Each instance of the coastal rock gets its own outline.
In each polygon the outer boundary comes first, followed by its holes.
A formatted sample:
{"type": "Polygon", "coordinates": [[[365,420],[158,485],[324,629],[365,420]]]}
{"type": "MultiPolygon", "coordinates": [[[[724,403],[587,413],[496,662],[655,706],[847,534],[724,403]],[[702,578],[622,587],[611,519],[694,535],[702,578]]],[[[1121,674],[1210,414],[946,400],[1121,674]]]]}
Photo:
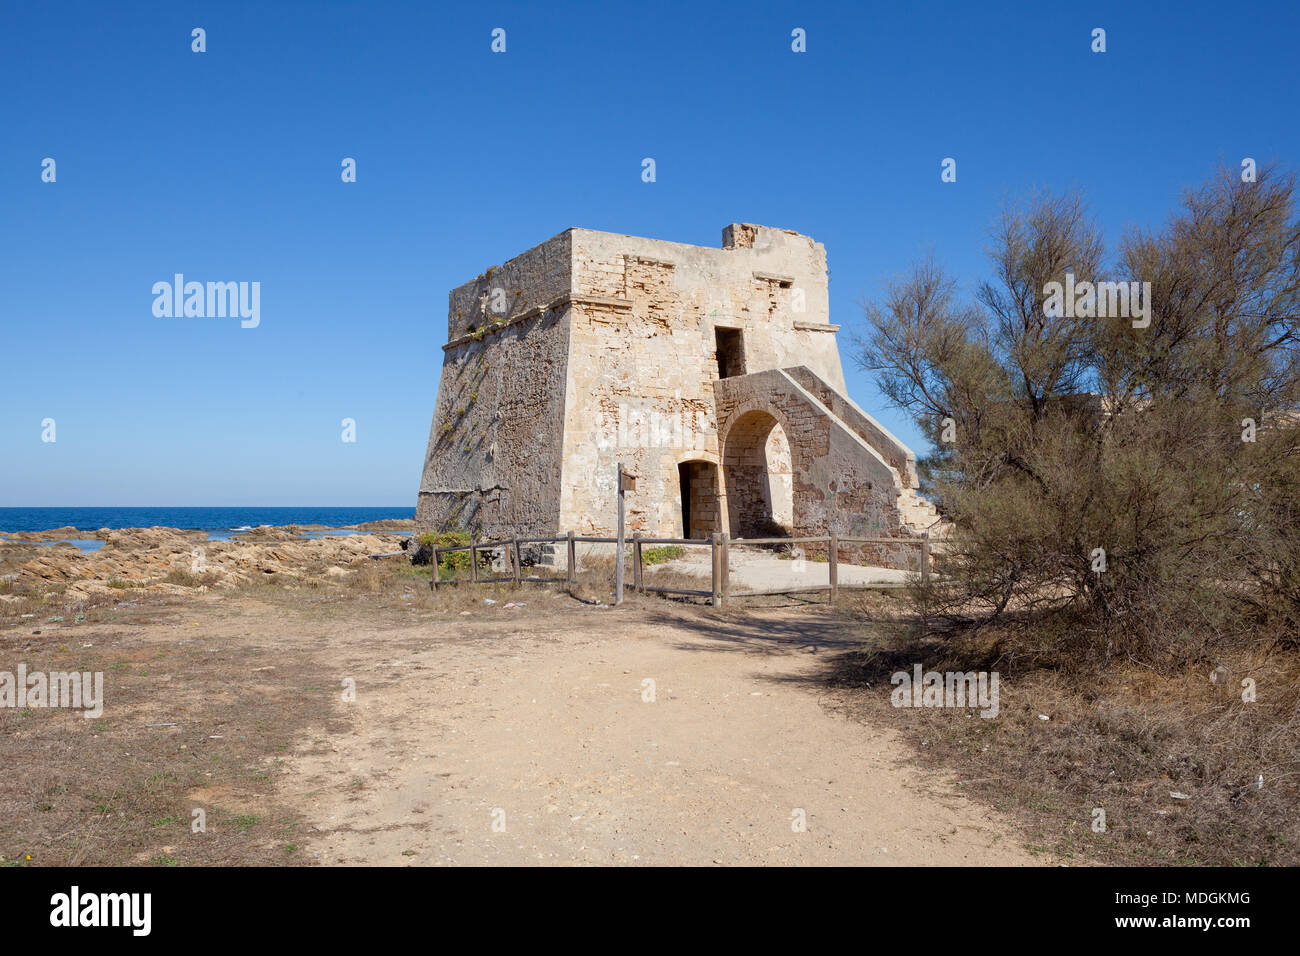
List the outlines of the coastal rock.
{"type": "Polygon", "coordinates": [[[105,545],[94,553],[83,553],[74,546],[22,546],[18,544],[0,544],[7,566],[14,568],[14,578],[39,585],[64,585],[73,597],[101,596],[108,593],[121,594],[125,587],[151,593],[190,593],[211,588],[231,588],[273,576],[302,580],[314,576],[336,579],[352,574],[352,566],[362,566],[371,554],[395,551],[401,535],[387,532],[339,536],[303,537],[296,526],[285,528],[261,528],[258,534],[229,540],[208,540],[204,533],[164,527],[104,530],[105,545]]]}
{"type": "Polygon", "coordinates": [[[110,531],[106,534],[104,549],[129,550],[164,548],[177,551],[193,548],[196,544],[206,542],[206,533],[166,527],[151,527],[140,529],[122,529],[110,531]]]}
{"type": "Polygon", "coordinates": [[[412,532],[415,527],[414,519],[384,519],[345,527],[349,530],[370,531],[412,532]]]}
{"type": "Polygon", "coordinates": [[[238,538],[246,540],[273,540],[278,541],[291,540],[302,536],[303,529],[299,526],[293,525],[278,527],[263,525],[239,533],[238,538]]]}
{"type": "Polygon", "coordinates": [[[88,535],[71,526],[64,526],[59,528],[42,531],[26,532],[6,532],[8,538],[13,541],[53,541],[66,538],[87,537],[88,535]]]}
{"type": "Polygon", "coordinates": [[[75,549],[71,551],[45,552],[22,564],[20,573],[24,577],[53,582],[64,581],[80,576],[85,567],[85,557],[75,549]]]}

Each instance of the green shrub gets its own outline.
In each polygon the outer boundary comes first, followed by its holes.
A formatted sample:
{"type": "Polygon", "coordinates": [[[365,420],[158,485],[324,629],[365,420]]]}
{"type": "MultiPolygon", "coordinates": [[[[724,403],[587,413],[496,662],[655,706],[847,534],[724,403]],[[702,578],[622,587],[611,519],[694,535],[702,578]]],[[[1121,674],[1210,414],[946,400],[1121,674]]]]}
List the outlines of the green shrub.
{"type": "Polygon", "coordinates": [[[652,566],[665,563],[682,557],[686,554],[684,546],[674,545],[666,545],[642,550],[642,562],[644,566],[652,566]]]}
{"type": "MultiPolygon", "coordinates": [[[[467,531],[458,530],[441,532],[428,532],[419,536],[416,541],[422,546],[433,548],[465,546],[471,544],[471,534],[467,531]]],[[[470,551],[457,551],[441,555],[439,563],[439,574],[452,574],[457,571],[470,569],[470,551]]]]}

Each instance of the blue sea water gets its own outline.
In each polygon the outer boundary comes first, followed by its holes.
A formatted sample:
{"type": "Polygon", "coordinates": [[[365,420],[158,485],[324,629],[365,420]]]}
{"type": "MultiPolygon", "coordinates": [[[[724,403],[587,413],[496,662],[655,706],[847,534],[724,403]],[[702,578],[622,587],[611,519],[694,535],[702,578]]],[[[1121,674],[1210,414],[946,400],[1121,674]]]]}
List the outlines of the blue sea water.
{"type": "Polygon", "coordinates": [[[159,526],[206,531],[213,538],[227,537],[231,533],[260,525],[317,524],[332,528],[386,519],[409,519],[415,517],[413,507],[108,507],[26,508],[0,507],[0,532],[39,531],[70,526],[82,530],[112,529],[159,526]]]}
{"type": "Polygon", "coordinates": [[[30,544],[37,547],[50,546],[63,543],[71,544],[75,546],[84,553],[93,553],[101,549],[105,542],[97,539],[85,539],[67,538],[56,541],[51,541],[31,542],[30,544]]]}

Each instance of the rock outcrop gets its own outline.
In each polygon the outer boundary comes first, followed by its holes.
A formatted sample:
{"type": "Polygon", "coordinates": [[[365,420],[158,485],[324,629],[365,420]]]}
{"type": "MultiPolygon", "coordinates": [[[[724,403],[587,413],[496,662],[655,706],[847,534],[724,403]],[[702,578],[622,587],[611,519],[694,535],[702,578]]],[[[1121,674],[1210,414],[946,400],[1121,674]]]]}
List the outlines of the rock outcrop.
{"type": "MultiPolygon", "coordinates": [[[[103,548],[88,554],[71,545],[23,545],[24,539],[0,542],[0,569],[15,585],[64,585],[69,596],[90,596],[136,589],[171,592],[235,587],[261,577],[300,579],[315,575],[336,578],[345,576],[371,555],[397,550],[402,536],[395,531],[307,537],[297,528],[259,528],[230,540],[209,540],[204,532],[155,527],[142,529],[102,530],[103,548]]],[[[74,529],[60,529],[65,537],[88,538],[91,534],[74,529]]]]}

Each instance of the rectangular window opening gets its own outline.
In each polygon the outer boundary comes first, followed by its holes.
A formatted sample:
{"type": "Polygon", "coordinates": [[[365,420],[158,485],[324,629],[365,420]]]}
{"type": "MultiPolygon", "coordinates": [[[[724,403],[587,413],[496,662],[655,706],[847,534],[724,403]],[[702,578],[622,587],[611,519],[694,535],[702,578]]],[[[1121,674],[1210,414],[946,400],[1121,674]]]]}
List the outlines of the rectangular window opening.
{"type": "Polygon", "coordinates": [[[715,331],[716,341],[716,355],[720,378],[727,378],[746,374],[745,367],[743,332],[739,329],[717,327],[715,331]]]}

